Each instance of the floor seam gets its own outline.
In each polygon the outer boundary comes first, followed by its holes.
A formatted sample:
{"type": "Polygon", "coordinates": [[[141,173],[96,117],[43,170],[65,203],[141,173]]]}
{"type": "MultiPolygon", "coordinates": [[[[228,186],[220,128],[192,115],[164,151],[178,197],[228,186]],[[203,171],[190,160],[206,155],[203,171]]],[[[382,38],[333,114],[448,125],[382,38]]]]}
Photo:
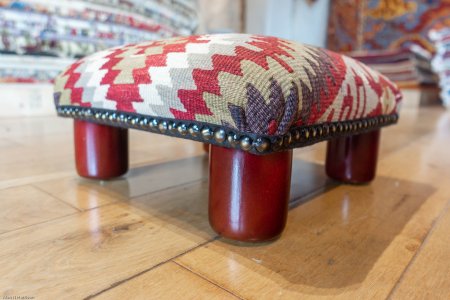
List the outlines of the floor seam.
{"type": "Polygon", "coordinates": [[[12,179],[13,180],[1,180],[0,183],[0,190],[5,190],[11,188],[15,188],[29,185],[33,185],[39,183],[60,179],[67,178],[75,175],[74,174],[73,172],[66,171],[68,172],[54,172],[49,174],[58,174],[62,176],[58,177],[55,177],[41,178],[47,176],[45,175],[38,175],[21,177],[12,179]],[[39,177],[35,180],[31,181],[28,182],[27,180],[32,180],[33,178],[34,177],[39,177]],[[12,184],[7,182],[18,182],[12,184]],[[26,180],[24,181],[20,182],[20,180],[26,180]],[[5,186],[5,182],[7,183],[5,186]]]}
{"type": "Polygon", "coordinates": [[[199,244],[198,245],[180,253],[175,256],[160,262],[149,268],[135,274],[127,278],[118,281],[113,283],[108,287],[101,290],[82,299],[86,300],[89,300],[94,298],[100,295],[121,285],[148,272],[153,270],[167,263],[171,262],[175,259],[184,255],[196,249],[204,246],[218,239],[220,237],[216,236],[215,237],[204,242],[199,244]]]}
{"type": "MultiPolygon", "coordinates": [[[[198,154],[194,154],[193,156],[189,156],[178,158],[174,160],[170,159],[160,159],[147,161],[137,162],[139,163],[130,164],[130,170],[134,168],[139,168],[151,166],[156,166],[161,165],[167,163],[175,162],[180,160],[193,159],[204,157],[203,156],[202,152],[198,154]]],[[[144,151],[147,151],[143,149],[139,150],[136,148],[137,149],[133,149],[133,150],[146,152],[144,151]]]]}
{"type": "Polygon", "coordinates": [[[209,178],[202,178],[187,182],[172,186],[157,190],[144,194],[131,197],[129,197],[129,200],[135,200],[141,197],[142,197],[165,191],[172,189],[190,185],[197,183],[198,183],[209,180],[207,179],[209,178]]]}
{"type": "Polygon", "coordinates": [[[108,203],[103,205],[94,207],[84,210],[78,210],[72,213],[61,216],[47,220],[32,224],[24,226],[0,233],[0,237],[5,234],[20,230],[34,226],[42,225],[43,224],[48,223],[61,219],[79,214],[82,214],[86,212],[111,205],[117,204],[117,202],[111,202],[113,203],[108,203]]]}
{"type": "Polygon", "coordinates": [[[2,235],[17,231],[28,228],[34,226],[36,226],[51,222],[56,220],[75,215],[80,213],[80,211],[78,211],[65,215],[61,216],[47,220],[24,226],[10,230],[4,232],[0,232],[0,240],[2,236],[2,235]]]}
{"type": "Polygon", "coordinates": [[[85,209],[80,210],[80,212],[86,212],[94,209],[101,208],[102,208],[109,205],[116,204],[127,203],[126,201],[134,200],[135,201],[140,201],[139,198],[143,197],[157,193],[175,188],[178,188],[207,180],[207,179],[202,178],[197,180],[173,186],[168,187],[160,190],[156,190],[148,193],[136,196],[130,197],[124,200],[125,199],[118,199],[115,201],[108,203],[103,204],[93,207],[85,209]]]}
{"type": "Polygon", "coordinates": [[[447,202],[445,206],[438,216],[432,223],[432,225],[422,242],[417,251],[416,251],[411,259],[402,272],[400,276],[387,296],[386,299],[392,299],[392,297],[395,292],[403,281],[404,277],[408,272],[408,271],[412,265],[413,265],[420,253],[422,253],[423,249],[426,245],[427,244],[430,237],[433,233],[434,232],[436,227],[446,213],[449,211],[450,207],[450,201],[448,202],[447,202]]]}
{"type": "Polygon", "coordinates": [[[34,184],[30,184],[32,187],[55,199],[78,211],[78,212],[82,212],[83,210],[74,206],[71,204],[67,202],[52,194],[38,186],[37,186],[34,184]]]}
{"type": "Polygon", "coordinates": [[[186,270],[197,276],[210,283],[224,291],[232,295],[241,300],[245,300],[243,298],[236,294],[232,291],[220,285],[206,277],[183,265],[173,260],[173,264],[174,263],[186,270]]]}
{"type": "Polygon", "coordinates": [[[288,205],[288,209],[291,210],[304,204],[312,200],[316,197],[320,195],[324,194],[330,190],[341,185],[342,184],[337,184],[331,181],[328,181],[324,183],[324,184],[310,192],[304,195],[290,199],[288,205]]]}

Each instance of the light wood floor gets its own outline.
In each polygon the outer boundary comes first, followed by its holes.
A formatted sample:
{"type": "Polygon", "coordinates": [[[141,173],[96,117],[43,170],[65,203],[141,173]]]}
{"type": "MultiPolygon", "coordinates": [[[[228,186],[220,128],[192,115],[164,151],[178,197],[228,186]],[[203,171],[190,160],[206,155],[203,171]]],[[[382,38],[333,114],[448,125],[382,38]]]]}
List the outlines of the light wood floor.
{"type": "Polygon", "coordinates": [[[251,246],[231,244],[217,237],[207,224],[207,160],[198,143],[131,131],[131,169],[125,178],[108,182],[89,181],[76,176],[73,164],[72,121],[54,118],[0,119],[0,296],[28,296],[37,299],[292,299],[319,298],[364,299],[450,299],[450,114],[439,107],[418,109],[406,108],[402,112],[400,124],[383,130],[377,179],[370,185],[360,186],[341,185],[327,180],[323,171],[324,143],[295,151],[295,160],[292,188],[292,205],[284,235],[273,243],[251,246]]]}

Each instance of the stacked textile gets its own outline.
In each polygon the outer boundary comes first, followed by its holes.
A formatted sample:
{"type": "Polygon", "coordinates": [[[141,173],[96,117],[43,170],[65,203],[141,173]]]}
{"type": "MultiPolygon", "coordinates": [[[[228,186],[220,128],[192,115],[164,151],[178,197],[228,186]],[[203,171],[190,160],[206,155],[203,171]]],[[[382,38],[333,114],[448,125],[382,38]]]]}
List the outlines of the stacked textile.
{"type": "Polygon", "coordinates": [[[436,53],[432,61],[432,66],[435,71],[439,77],[439,85],[441,89],[441,98],[444,104],[448,107],[450,107],[450,28],[449,27],[436,30],[431,30],[429,35],[431,39],[435,44],[436,49],[436,53]]]}
{"type": "Polygon", "coordinates": [[[81,1],[65,0],[32,0],[14,1],[0,0],[0,56],[0,82],[50,82],[66,66],[76,59],[107,48],[126,44],[190,34],[195,30],[198,20],[195,9],[195,0],[85,0],[81,1]],[[29,63],[29,56],[36,58],[32,64],[29,63]]]}
{"type": "Polygon", "coordinates": [[[434,47],[428,36],[428,32],[438,23],[448,26],[450,25],[450,9],[449,0],[341,0],[337,1],[330,1],[330,13],[328,31],[328,48],[335,51],[347,52],[365,50],[386,50],[407,49],[414,45],[418,45],[430,52],[434,52],[434,47]]]}
{"type": "MultiPolygon", "coordinates": [[[[431,65],[431,58],[436,51],[436,47],[429,35],[430,30],[437,27],[441,28],[450,27],[450,9],[449,0],[341,0],[337,1],[330,1],[330,8],[327,47],[332,50],[347,53],[383,73],[402,87],[418,89],[420,93],[420,103],[434,103],[439,100],[439,89],[437,85],[438,78],[434,74],[431,65]]],[[[446,72],[442,70],[440,74],[448,74],[448,67],[446,72]]],[[[441,67],[441,63],[435,63],[441,67]]],[[[441,76],[441,82],[445,81],[441,76]]],[[[448,88],[446,96],[448,100],[448,88]]]]}
{"type": "Polygon", "coordinates": [[[411,86],[432,85],[436,84],[438,79],[431,66],[431,53],[419,47],[411,47],[410,49],[406,49],[379,51],[362,51],[349,53],[350,56],[364,63],[383,74],[402,87],[411,86]]]}

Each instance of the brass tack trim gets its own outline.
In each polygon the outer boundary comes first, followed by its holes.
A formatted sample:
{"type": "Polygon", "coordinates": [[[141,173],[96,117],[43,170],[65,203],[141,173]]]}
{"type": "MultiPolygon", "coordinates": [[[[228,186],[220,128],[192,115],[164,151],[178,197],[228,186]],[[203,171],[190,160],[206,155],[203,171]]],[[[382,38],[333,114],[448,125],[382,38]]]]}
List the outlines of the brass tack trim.
{"type": "Polygon", "coordinates": [[[163,133],[167,131],[168,129],[168,125],[166,121],[162,121],[164,122],[159,123],[158,127],[159,131],[163,133]]]}
{"type": "Polygon", "coordinates": [[[179,134],[183,135],[183,136],[187,134],[188,133],[188,129],[186,125],[182,123],[179,125],[178,125],[177,129],[179,134]]]}
{"type": "Polygon", "coordinates": [[[294,130],[294,139],[297,141],[299,141],[301,137],[301,134],[299,130],[294,130]]]}
{"type": "Polygon", "coordinates": [[[344,121],[293,128],[283,136],[271,137],[262,137],[255,134],[243,135],[229,131],[224,128],[212,125],[211,127],[193,123],[192,121],[181,122],[159,118],[154,118],[146,116],[141,116],[131,113],[109,111],[80,107],[56,107],[57,113],[61,116],[95,120],[97,122],[109,124],[116,123],[120,126],[125,126],[131,128],[136,128],[159,133],[185,137],[196,140],[217,144],[228,147],[240,148],[245,151],[250,151],[254,153],[267,153],[307,145],[330,138],[335,135],[344,134],[353,134],[360,133],[394,123],[398,120],[398,114],[379,116],[361,120],[344,121]]]}
{"type": "Polygon", "coordinates": [[[212,135],[213,135],[211,130],[208,128],[203,128],[201,132],[204,139],[207,140],[211,139],[212,135]]]}
{"type": "Polygon", "coordinates": [[[243,137],[240,142],[241,149],[245,151],[249,151],[250,150],[252,146],[252,142],[250,138],[248,137],[243,137]]]}
{"type": "Polygon", "coordinates": [[[223,143],[224,142],[226,138],[226,134],[225,130],[221,129],[219,129],[215,131],[214,136],[215,141],[219,143],[223,143]]]}
{"type": "Polygon", "coordinates": [[[308,129],[304,129],[303,134],[304,137],[307,141],[309,139],[310,133],[308,129]]]}
{"type": "Polygon", "coordinates": [[[289,133],[287,133],[284,137],[284,144],[287,148],[292,142],[292,135],[289,133]]]}
{"type": "Polygon", "coordinates": [[[265,139],[259,138],[254,142],[254,146],[258,152],[262,153],[266,151],[269,147],[270,146],[268,141],[265,139]]]}
{"type": "Polygon", "coordinates": [[[233,147],[237,147],[240,143],[239,137],[235,134],[230,134],[229,136],[228,134],[227,140],[229,144],[233,147]]]}
{"type": "Polygon", "coordinates": [[[190,129],[188,130],[190,135],[194,137],[197,137],[199,135],[200,131],[199,127],[195,124],[188,128],[190,129]]]}

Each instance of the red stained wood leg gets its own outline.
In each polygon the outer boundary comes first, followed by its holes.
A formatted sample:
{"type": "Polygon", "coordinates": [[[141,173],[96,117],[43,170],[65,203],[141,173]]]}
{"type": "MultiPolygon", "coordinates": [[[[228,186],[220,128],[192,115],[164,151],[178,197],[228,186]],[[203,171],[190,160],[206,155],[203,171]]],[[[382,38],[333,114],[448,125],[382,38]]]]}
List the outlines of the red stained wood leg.
{"type": "Polygon", "coordinates": [[[120,176],[126,173],[128,169],[128,130],[79,120],[75,120],[74,125],[75,155],[77,172],[80,176],[84,177],[100,179],[109,179],[120,176]]]}
{"type": "Polygon", "coordinates": [[[205,153],[209,153],[210,145],[206,143],[203,143],[203,148],[205,153]]]}
{"type": "Polygon", "coordinates": [[[236,149],[230,149],[211,145],[210,154],[209,219],[211,225],[216,232],[224,237],[235,240],[249,242],[254,242],[270,240],[279,236],[284,228],[286,221],[290,189],[292,158],[292,150],[265,155],[256,155],[236,149]]]}
{"type": "Polygon", "coordinates": [[[347,183],[366,183],[371,181],[375,178],[378,153],[380,134],[380,130],[376,130],[367,133],[345,137],[341,137],[328,141],[326,161],[326,171],[329,177],[347,183]]]}

